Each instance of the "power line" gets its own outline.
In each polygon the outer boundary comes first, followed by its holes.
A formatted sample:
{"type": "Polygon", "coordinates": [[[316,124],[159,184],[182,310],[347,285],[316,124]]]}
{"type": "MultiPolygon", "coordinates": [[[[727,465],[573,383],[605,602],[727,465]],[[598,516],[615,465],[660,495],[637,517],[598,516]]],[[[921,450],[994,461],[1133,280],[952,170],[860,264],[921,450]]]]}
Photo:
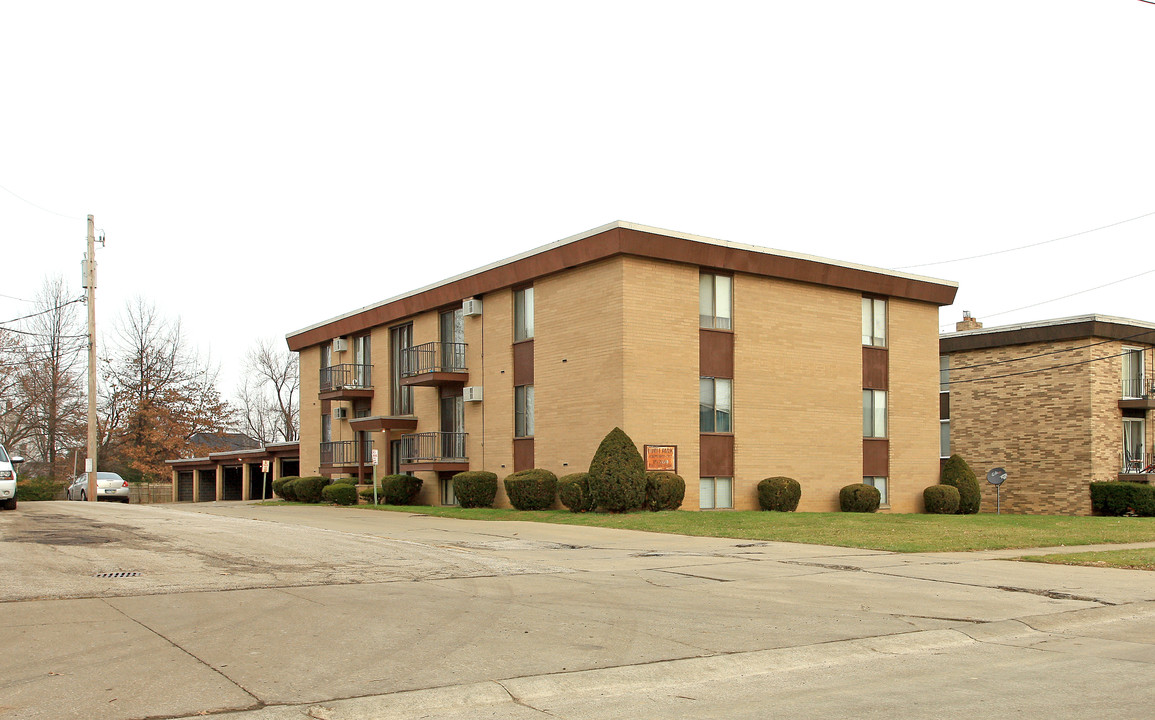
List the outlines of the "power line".
{"type": "Polygon", "coordinates": [[[25,203],[44,212],[64,218],[78,220],[85,220],[85,218],[77,216],[60,213],[47,209],[22,197],[6,187],[0,184],[0,188],[25,203]]]}
{"type": "MultiPolygon", "coordinates": [[[[0,321],[0,325],[4,325],[20,321],[55,311],[76,303],[84,302],[85,298],[77,298],[51,308],[7,321],[0,321]]],[[[8,328],[0,328],[1,329],[10,329],[8,328]]]]}
{"type": "Polygon", "coordinates": [[[1060,237],[1007,249],[948,260],[897,267],[893,269],[901,270],[932,266],[983,258],[1044,245],[1084,235],[1106,229],[1155,215],[1155,210],[1142,215],[1095,228],[1060,237]]]}
{"type": "Polygon", "coordinates": [[[21,298],[0,293],[0,297],[19,301],[29,303],[33,302],[33,301],[21,298]]]}
{"type": "MultiPolygon", "coordinates": [[[[19,330],[12,328],[6,328],[0,327],[0,331],[10,332],[22,335],[37,337],[45,337],[49,338],[54,337],[53,334],[37,333],[19,330]]],[[[82,335],[56,335],[55,337],[62,338],[88,338],[87,333],[82,335]]]]}
{"type": "Polygon", "coordinates": [[[957,380],[948,380],[945,384],[950,385],[984,381],[1018,376],[1043,372],[1082,365],[1109,359],[1120,357],[1127,355],[1132,351],[1128,350],[1118,354],[1096,358],[1065,364],[1000,375],[957,380]]]}
{"type": "Polygon", "coordinates": [[[1024,356],[962,366],[951,366],[947,370],[963,370],[1017,362],[1025,360],[1076,351],[1114,342],[1121,342],[1148,335],[1155,335],[1154,329],[1119,338],[1112,338],[1089,344],[1060,349],[1028,356],[1024,356]]]}

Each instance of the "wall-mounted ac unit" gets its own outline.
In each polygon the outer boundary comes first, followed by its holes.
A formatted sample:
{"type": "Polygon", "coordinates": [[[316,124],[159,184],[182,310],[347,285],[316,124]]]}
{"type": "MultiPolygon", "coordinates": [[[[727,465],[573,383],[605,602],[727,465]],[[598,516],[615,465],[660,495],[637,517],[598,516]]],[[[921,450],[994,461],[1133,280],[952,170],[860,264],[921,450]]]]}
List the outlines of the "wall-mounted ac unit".
{"type": "Polygon", "coordinates": [[[337,337],[332,342],[332,348],[333,352],[345,352],[348,348],[348,342],[347,338],[341,337],[337,337]]]}
{"type": "Polygon", "coordinates": [[[472,317],[475,316],[481,316],[483,312],[483,304],[481,299],[475,298],[464,300],[463,305],[463,315],[472,317]]]}
{"type": "Polygon", "coordinates": [[[343,407],[338,407],[333,409],[333,417],[337,419],[347,419],[348,415],[348,409],[343,407]]]}
{"type": "Polygon", "coordinates": [[[479,402],[483,400],[483,388],[480,386],[468,386],[463,388],[463,398],[465,402],[479,402]]]}

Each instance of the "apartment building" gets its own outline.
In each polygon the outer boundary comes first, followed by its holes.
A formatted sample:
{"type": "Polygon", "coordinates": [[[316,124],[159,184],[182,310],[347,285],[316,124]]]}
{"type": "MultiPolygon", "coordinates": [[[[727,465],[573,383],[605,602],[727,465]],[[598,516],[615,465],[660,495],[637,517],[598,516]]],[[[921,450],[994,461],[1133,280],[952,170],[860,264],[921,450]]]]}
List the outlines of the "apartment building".
{"type": "Polygon", "coordinates": [[[940,455],[961,454],[978,474],[983,491],[982,512],[996,510],[996,490],[981,479],[990,468],[1004,467],[1009,476],[998,492],[1002,512],[1091,515],[1089,482],[1123,479],[1147,481],[1151,476],[1153,432],[1151,413],[1155,405],[1152,368],[1155,324],[1101,315],[1088,315],[984,329],[974,318],[964,318],[955,331],[940,338],[940,455]]]}
{"type": "MultiPolygon", "coordinates": [[[[938,481],[937,415],[938,308],[952,302],[958,286],[951,282],[625,223],[618,221],[288,334],[288,346],[300,354],[301,382],[300,468],[302,474],[371,478],[375,453],[379,473],[410,472],[425,480],[419,503],[453,504],[451,475],[467,469],[492,471],[499,476],[537,466],[561,475],[585,470],[602,437],[616,425],[626,430],[654,468],[669,466],[688,481],[684,509],[756,509],[756,483],[767,475],[791,475],[803,485],[801,510],[836,510],[838,488],[862,480],[880,487],[886,508],[902,512],[922,511],[922,489],[938,481]]],[[[509,505],[499,487],[498,505],[509,505]]]]}

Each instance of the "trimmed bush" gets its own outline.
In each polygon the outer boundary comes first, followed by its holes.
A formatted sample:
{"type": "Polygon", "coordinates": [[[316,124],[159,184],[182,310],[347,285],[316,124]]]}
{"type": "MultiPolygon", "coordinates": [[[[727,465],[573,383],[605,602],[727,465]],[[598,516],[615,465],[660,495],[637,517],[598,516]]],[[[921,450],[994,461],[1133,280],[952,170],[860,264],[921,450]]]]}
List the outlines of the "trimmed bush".
{"type": "Polygon", "coordinates": [[[590,491],[589,480],[589,473],[582,472],[565,475],[558,480],[558,493],[561,503],[568,509],[576,513],[593,511],[596,507],[590,491]]]}
{"type": "Polygon", "coordinates": [[[55,481],[50,478],[30,477],[20,477],[17,481],[17,498],[21,501],[48,501],[55,500],[58,493],[63,491],[67,483],[60,481],[55,481]]]}
{"type": "Polygon", "coordinates": [[[1134,515],[1146,517],[1155,516],[1155,487],[1146,484],[1124,481],[1090,482],[1090,491],[1093,511],[1097,514],[1113,516],[1134,515]]]}
{"type": "Polygon", "coordinates": [[[757,487],[758,499],[761,509],[767,511],[791,512],[796,510],[800,500],[801,492],[801,486],[796,480],[783,476],[774,476],[761,480],[757,487]]]}
{"type": "Polygon", "coordinates": [[[309,503],[317,503],[321,502],[323,489],[329,484],[329,479],[318,476],[310,476],[296,479],[291,485],[292,491],[298,502],[309,503]]]}
{"type": "Polygon", "coordinates": [[[934,514],[956,514],[960,503],[960,494],[957,488],[951,485],[940,484],[927,487],[924,491],[924,503],[927,513],[934,514]]]}
{"type": "Polygon", "coordinates": [[[646,496],[644,462],[634,443],[624,431],[616,426],[603,440],[594,455],[589,468],[589,483],[592,499],[596,506],[612,512],[629,511],[643,506],[646,496]]]}
{"type": "Polygon", "coordinates": [[[454,494],[460,506],[464,508],[470,508],[493,507],[497,490],[497,474],[486,471],[467,471],[455,474],[452,478],[452,483],[454,494]]]}
{"type": "Polygon", "coordinates": [[[976,476],[969,466],[961,456],[953,454],[943,466],[941,480],[942,484],[956,487],[961,495],[957,514],[973,514],[978,512],[981,504],[981,491],[976,476]]]}
{"type": "Polygon", "coordinates": [[[322,488],[322,498],[325,502],[348,506],[357,504],[358,500],[358,496],[356,486],[351,483],[338,482],[322,488]]]}
{"type": "Polygon", "coordinates": [[[685,483],[683,478],[673,473],[665,472],[645,472],[646,494],[645,507],[652,511],[677,510],[683,502],[685,494],[685,483]]]}
{"type": "Polygon", "coordinates": [[[535,468],[511,474],[504,479],[504,486],[508,497],[513,507],[519,510],[543,510],[552,507],[557,494],[557,476],[549,470],[535,468]]]}
{"type": "MultiPolygon", "coordinates": [[[[374,499],[374,490],[372,486],[361,489],[358,493],[360,497],[369,503],[373,503],[374,499]]],[[[379,484],[377,487],[377,502],[384,502],[384,490],[379,484]]]]}
{"type": "Polygon", "coordinates": [[[389,475],[381,477],[381,484],[384,491],[384,503],[391,505],[408,505],[412,504],[419,492],[423,483],[421,479],[407,475],[401,474],[399,475],[389,475]]]}
{"type": "Polygon", "coordinates": [[[348,477],[332,480],[332,484],[340,484],[357,485],[358,481],[357,478],[348,477]]]}
{"type": "Polygon", "coordinates": [[[300,478],[297,476],[286,476],[275,480],[272,485],[273,491],[276,495],[287,501],[292,502],[296,501],[296,496],[291,485],[300,478]]]}
{"type": "Polygon", "coordinates": [[[871,513],[877,511],[880,505],[881,493],[876,487],[859,483],[845,486],[840,490],[839,499],[841,511],[848,512],[871,513]]]}

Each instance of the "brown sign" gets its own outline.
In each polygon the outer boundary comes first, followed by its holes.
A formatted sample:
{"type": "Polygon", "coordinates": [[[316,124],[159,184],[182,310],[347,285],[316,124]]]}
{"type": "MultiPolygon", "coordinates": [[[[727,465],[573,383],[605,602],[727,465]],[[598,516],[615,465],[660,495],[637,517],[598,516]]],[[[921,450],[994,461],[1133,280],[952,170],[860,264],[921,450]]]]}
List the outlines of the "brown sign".
{"type": "Polygon", "coordinates": [[[677,472],[677,446],[671,445],[645,445],[644,449],[645,467],[646,471],[654,471],[677,472]]]}

